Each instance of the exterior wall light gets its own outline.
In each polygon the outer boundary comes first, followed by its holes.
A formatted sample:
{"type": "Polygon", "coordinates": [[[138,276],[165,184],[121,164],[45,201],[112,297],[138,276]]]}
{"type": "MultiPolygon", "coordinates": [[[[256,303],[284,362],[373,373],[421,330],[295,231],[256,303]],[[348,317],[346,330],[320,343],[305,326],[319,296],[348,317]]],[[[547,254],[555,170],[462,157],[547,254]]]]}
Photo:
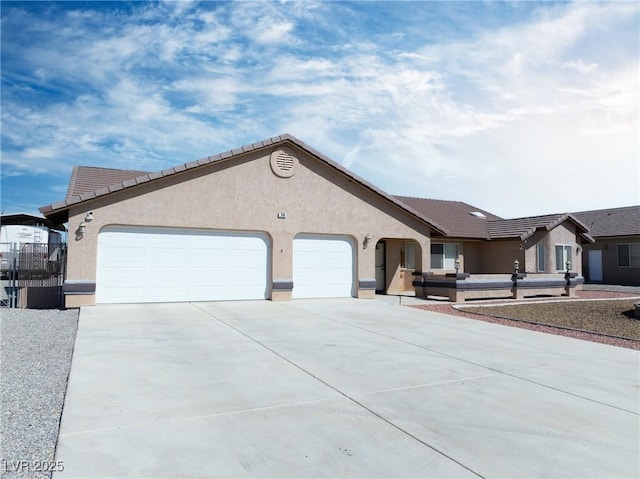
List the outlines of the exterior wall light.
{"type": "Polygon", "coordinates": [[[516,258],[513,263],[514,272],[517,274],[519,271],[519,262],[516,258]]]}
{"type": "Polygon", "coordinates": [[[371,240],[372,239],[370,234],[368,233],[364,236],[363,243],[363,249],[365,249],[368,247],[369,243],[371,240]]]}
{"type": "Polygon", "coordinates": [[[81,222],[78,228],[78,232],[81,236],[82,235],[86,232],[86,224],[83,222],[81,222]]]}

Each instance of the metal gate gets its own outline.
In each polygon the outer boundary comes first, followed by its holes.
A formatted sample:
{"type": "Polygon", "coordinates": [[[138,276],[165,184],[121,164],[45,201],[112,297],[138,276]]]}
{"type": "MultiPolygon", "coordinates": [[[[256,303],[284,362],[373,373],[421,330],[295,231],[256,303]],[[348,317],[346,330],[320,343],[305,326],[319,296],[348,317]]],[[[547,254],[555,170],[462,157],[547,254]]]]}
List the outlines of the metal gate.
{"type": "Polygon", "coordinates": [[[0,303],[1,307],[39,309],[53,309],[63,307],[63,299],[62,286],[64,282],[66,263],[66,244],[48,244],[34,243],[18,244],[0,243],[0,268],[1,280],[0,303]]]}

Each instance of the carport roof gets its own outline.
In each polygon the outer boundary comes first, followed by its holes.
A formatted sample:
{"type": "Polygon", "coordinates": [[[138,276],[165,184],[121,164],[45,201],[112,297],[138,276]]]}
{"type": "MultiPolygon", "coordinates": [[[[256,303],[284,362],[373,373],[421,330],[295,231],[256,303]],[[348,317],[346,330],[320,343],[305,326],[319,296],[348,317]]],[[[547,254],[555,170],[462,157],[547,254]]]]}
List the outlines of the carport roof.
{"type": "Polygon", "coordinates": [[[449,235],[447,229],[423,214],[376,187],[293,136],[288,134],[284,134],[211,156],[156,172],[149,172],[130,170],[117,170],[105,168],[83,167],[74,167],[67,194],[66,199],[39,208],[40,212],[57,225],[68,221],[68,212],[70,207],[122,190],[218,162],[228,160],[249,152],[281,144],[290,143],[314,156],[356,182],[373,191],[425,223],[438,234],[449,235]]]}

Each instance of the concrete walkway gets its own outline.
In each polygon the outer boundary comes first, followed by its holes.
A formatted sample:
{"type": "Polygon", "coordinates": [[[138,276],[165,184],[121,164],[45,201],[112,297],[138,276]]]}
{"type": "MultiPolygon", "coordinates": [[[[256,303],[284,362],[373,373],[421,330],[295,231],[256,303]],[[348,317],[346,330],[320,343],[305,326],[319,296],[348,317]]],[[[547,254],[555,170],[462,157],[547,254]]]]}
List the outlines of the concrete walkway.
{"type": "Polygon", "coordinates": [[[639,476],[640,353],[635,351],[397,306],[383,301],[345,300],[299,300],[280,304],[266,301],[88,307],[82,310],[56,456],[66,469],[53,478],[82,477],[179,478],[224,477],[359,477],[466,477],[635,478],[639,476]]]}

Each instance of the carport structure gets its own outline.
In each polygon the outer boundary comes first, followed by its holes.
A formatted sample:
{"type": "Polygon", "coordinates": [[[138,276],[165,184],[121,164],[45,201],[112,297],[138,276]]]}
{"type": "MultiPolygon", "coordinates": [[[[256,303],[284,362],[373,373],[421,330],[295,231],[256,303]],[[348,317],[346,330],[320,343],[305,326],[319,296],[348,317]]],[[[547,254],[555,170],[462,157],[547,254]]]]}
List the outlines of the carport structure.
{"type": "Polygon", "coordinates": [[[639,352],[392,305],[379,300],[325,299],[284,302],[255,301],[96,306],[82,309],[57,451],[57,460],[64,461],[65,471],[53,477],[448,477],[638,477],[639,352]]]}

